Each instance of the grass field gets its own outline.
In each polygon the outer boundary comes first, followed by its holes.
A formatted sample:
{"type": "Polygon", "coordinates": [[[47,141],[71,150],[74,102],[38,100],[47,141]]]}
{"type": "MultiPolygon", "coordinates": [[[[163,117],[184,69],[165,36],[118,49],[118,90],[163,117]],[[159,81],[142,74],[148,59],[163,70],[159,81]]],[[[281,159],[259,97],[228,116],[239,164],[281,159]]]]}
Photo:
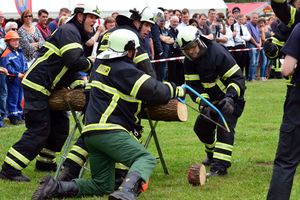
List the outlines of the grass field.
{"type": "MultiPolygon", "coordinates": [[[[192,200],[196,199],[207,200],[255,200],[266,199],[266,196],[272,172],[272,165],[277,145],[279,128],[281,121],[283,104],[285,97],[285,92],[286,88],[284,80],[270,80],[265,82],[258,81],[247,83],[246,100],[246,106],[244,112],[237,125],[235,139],[235,145],[233,155],[233,162],[228,175],[224,177],[213,177],[202,187],[195,187],[188,184],[187,179],[187,170],[194,163],[199,163],[205,156],[204,147],[198,140],[192,130],[197,113],[193,110],[189,110],[189,121],[184,123],[170,122],[159,122],[157,128],[159,140],[170,175],[164,175],[163,170],[159,162],[151,178],[148,191],[140,196],[140,199],[151,200],[192,200]]],[[[44,173],[34,171],[34,161],[23,172],[33,180],[29,183],[17,183],[5,181],[0,181],[0,200],[13,199],[30,199],[33,192],[44,173]]],[[[0,128],[0,163],[2,164],[5,155],[10,146],[19,139],[24,130],[24,126],[0,128]]],[[[295,177],[291,200],[296,200],[300,199],[300,183],[299,172],[295,177]]],[[[157,155],[153,140],[148,149],[155,155],[157,155]]],[[[149,131],[149,127],[147,121],[142,121],[145,128],[145,137],[149,131]]],[[[97,197],[85,198],[86,199],[99,199],[97,197]]],[[[85,177],[89,177],[89,173],[86,173],[85,177]]],[[[106,196],[100,199],[108,199],[106,196]]]]}

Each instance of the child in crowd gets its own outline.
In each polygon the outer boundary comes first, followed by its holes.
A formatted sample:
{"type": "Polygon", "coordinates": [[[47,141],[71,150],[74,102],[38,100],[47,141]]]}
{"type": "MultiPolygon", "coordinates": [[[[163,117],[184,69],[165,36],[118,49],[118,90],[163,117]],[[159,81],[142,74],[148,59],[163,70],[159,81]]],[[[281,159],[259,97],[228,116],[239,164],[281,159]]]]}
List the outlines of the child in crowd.
{"type": "Polygon", "coordinates": [[[7,101],[7,108],[8,116],[10,123],[15,125],[23,122],[23,110],[21,104],[23,96],[23,90],[21,85],[21,81],[24,76],[24,74],[28,69],[27,62],[21,49],[19,49],[19,36],[17,32],[13,31],[9,31],[5,36],[5,41],[7,45],[7,49],[3,53],[1,57],[2,66],[6,68],[8,72],[8,75],[6,79],[8,92],[7,101]]]}

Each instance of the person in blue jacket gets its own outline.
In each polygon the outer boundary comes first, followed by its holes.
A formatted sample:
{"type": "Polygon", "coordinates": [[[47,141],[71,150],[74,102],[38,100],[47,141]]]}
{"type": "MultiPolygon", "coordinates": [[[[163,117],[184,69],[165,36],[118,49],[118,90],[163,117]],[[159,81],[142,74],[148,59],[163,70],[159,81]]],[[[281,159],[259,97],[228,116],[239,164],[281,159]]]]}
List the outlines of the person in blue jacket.
{"type": "Polygon", "coordinates": [[[23,122],[23,110],[21,104],[23,97],[23,90],[21,85],[21,81],[24,76],[24,74],[28,69],[27,62],[22,51],[19,47],[19,36],[17,32],[13,31],[9,31],[5,37],[5,42],[7,43],[7,47],[1,56],[2,64],[8,71],[8,75],[6,78],[8,92],[7,101],[7,105],[8,117],[11,124],[16,125],[23,122]]]}

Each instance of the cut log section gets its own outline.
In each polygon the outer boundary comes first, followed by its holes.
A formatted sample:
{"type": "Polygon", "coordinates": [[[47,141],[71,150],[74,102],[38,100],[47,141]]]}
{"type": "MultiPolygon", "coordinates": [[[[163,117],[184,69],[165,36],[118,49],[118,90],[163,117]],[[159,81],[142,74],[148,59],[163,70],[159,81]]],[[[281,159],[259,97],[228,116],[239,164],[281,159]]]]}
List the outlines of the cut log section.
{"type": "Polygon", "coordinates": [[[147,119],[148,117],[147,112],[147,110],[150,118],[151,119],[158,121],[179,121],[183,122],[187,121],[188,117],[188,113],[186,105],[178,101],[178,100],[173,99],[169,101],[168,104],[162,105],[160,105],[150,106],[144,109],[141,114],[142,118],[147,119]]]}
{"type": "MultiPolygon", "coordinates": [[[[183,104],[176,100],[170,100],[168,104],[162,105],[149,106],[141,112],[142,118],[147,119],[150,115],[150,119],[158,121],[183,121],[181,122],[187,121],[188,117],[187,106],[183,104]]],[[[49,105],[52,110],[57,110],[66,111],[70,110],[67,103],[67,101],[74,111],[82,111],[85,105],[85,95],[82,89],[76,89],[72,90],[64,89],[54,91],[51,95],[49,99],[49,105]]]]}
{"type": "Polygon", "coordinates": [[[194,164],[189,168],[188,173],[188,182],[194,186],[201,186],[205,185],[206,179],[206,170],[204,165],[202,164],[194,164]]]}

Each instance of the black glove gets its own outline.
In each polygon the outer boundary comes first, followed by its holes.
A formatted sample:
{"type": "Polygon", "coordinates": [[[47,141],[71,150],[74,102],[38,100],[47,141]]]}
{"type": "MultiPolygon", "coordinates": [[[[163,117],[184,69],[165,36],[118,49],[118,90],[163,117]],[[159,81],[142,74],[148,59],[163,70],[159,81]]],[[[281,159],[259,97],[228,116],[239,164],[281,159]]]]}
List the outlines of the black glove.
{"type": "Polygon", "coordinates": [[[210,107],[203,101],[201,101],[199,105],[199,110],[201,113],[202,114],[209,118],[210,118],[214,117],[212,116],[216,114],[216,113],[217,112],[210,107]]]}
{"type": "Polygon", "coordinates": [[[265,41],[263,45],[263,47],[265,51],[266,56],[270,59],[273,60],[271,59],[275,59],[279,57],[280,50],[278,46],[276,44],[272,43],[272,39],[269,39],[265,41]]]}
{"type": "Polygon", "coordinates": [[[222,99],[218,104],[218,105],[221,109],[223,113],[229,115],[233,113],[234,109],[234,100],[230,97],[226,97],[222,99]]]}

